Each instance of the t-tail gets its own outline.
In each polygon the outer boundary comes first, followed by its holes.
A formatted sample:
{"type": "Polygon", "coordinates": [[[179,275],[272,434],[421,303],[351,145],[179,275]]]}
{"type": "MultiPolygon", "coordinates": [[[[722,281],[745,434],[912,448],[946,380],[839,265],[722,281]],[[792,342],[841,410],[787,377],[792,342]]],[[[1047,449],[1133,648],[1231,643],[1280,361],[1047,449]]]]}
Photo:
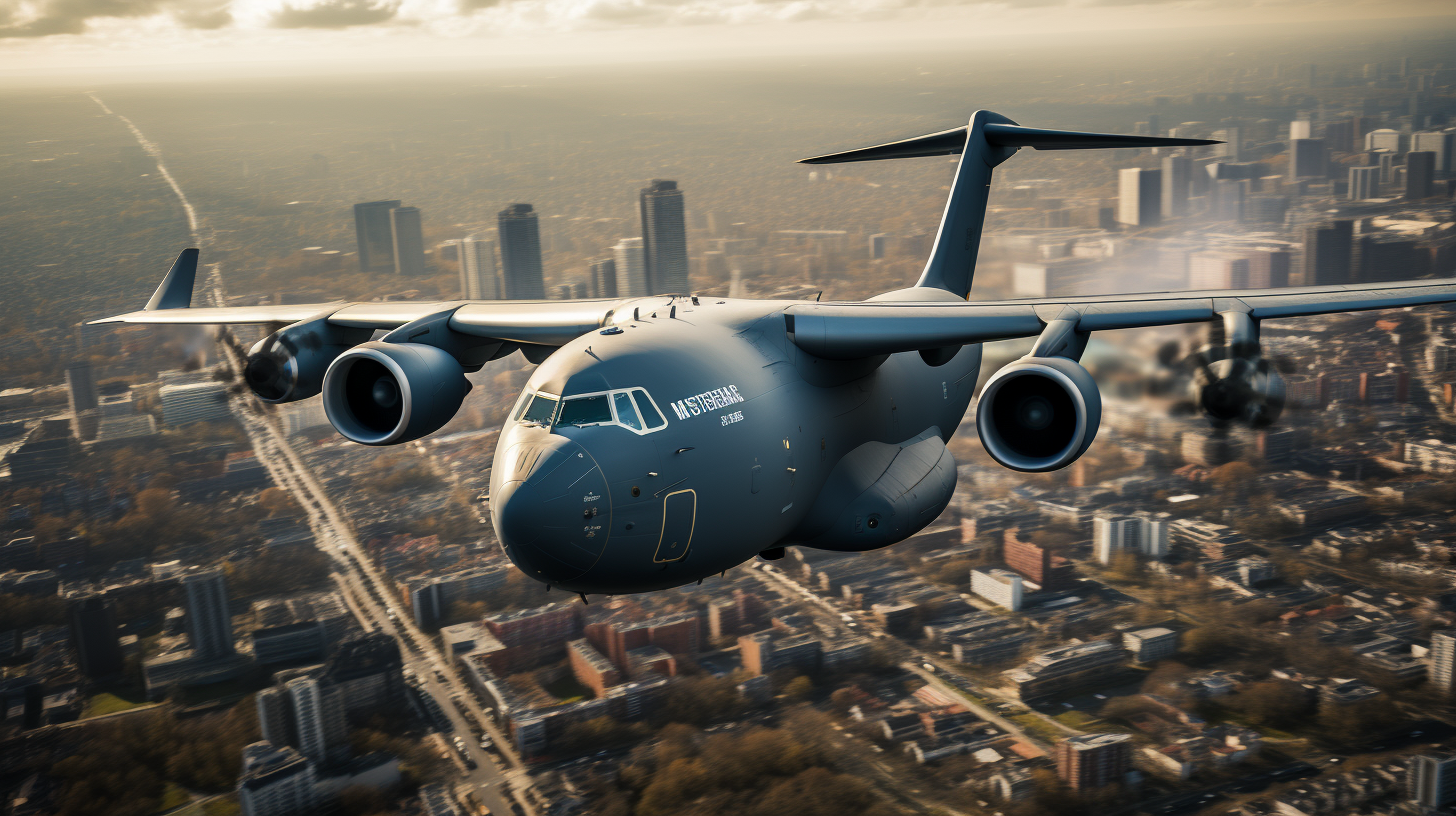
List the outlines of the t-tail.
{"type": "Polygon", "coordinates": [[[885,144],[804,159],[801,163],[820,164],[951,155],[960,154],[961,158],[931,254],[916,286],[946,290],[963,298],[969,295],[987,204],[993,169],[1023,147],[1045,150],[1217,145],[1219,141],[1209,140],[1109,134],[1027,128],[1002,115],[982,110],[975,113],[966,126],[885,144]]]}

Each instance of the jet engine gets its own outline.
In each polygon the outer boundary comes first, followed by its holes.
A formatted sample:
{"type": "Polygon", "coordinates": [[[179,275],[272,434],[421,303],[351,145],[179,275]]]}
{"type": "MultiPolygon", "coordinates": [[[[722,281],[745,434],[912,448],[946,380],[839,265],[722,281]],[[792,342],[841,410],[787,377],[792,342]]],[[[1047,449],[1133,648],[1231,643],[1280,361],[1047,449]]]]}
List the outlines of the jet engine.
{"type": "Polygon", "coordinates": [[[1065,357],[1024,357],[997,372],[984,387],[977,408],[977,427],[984,448],[991,457],[1004,466],[1018,471],[1040,472],[1058,469],[1072,463],[1086,451],[1094,439],[1100,423],[1101,401],[1096,384],[1090,373],[1078,363],[1065,357]]]}
{"type": "Polygon", "coordinates": [[[1259,324],[1245,312],[1223,312],[1222,321],[1209,323],[1208,344],[1189,359],[1192,372],[1190,397],[1214,425],[1241,423],[1257,428],[1273,424],[1284,407],[1284,379],[1259,346],[1259,324]]]}
{"type": "Polygon", "coordinates": [[[283,403],[304,399],[320,393],[326,371],[337,357],[355,344],[368,340],[372,332],[367,329],[354,329],[329,325],[325,317],[292,324],[267,336],[252,347],[244,365],[243,375],[247,384],[257,397],[267,403],[283,403]]]}
{"type": "Polygon", "coordinates": [[[342,353],[329,367],[323,381],[323,402],[328,418],[338,432],[352,441],[368,445],[392,445],[414,440],[436,431],[455,415],[471,387],[461,364],[447,351],[431,345],[375,341],[362,344],[342,353]]]}
{"type": "Polygon", "coordinates": [[[1193,356],[1193,378],[1190,385],[1190,396],[1213,425],[1221,427],[1237,421],[1253,427],[1264,427],[1276,422],[1286,401],[1284,380],[1269,359],[1262,356],[1256,344],[1209,345],[1193,356]]]}

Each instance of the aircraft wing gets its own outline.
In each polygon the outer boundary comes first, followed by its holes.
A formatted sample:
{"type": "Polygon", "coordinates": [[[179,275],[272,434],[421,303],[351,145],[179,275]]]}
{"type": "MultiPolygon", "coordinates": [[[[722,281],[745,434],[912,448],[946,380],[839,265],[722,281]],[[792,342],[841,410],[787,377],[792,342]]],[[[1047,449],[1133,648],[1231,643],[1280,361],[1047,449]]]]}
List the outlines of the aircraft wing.
{"type": "Polygon", "coordinates": [[[544,345],[561,345],[582,334],[602,326],[609,313],[622,301],[609,299],[566,301],[417,301],[301,304],[269,306],[174,308],[137,311],[91,322],[98,323],[171,324],[233,324],[288,323],[322,317],[332,324],[349,328],[393,329],[440,312],[454,310],[449,322],[451,329],[464,334],[514,342],[544,345]]]}
{"type": "Polygon", "coordinates": [[[1211,321],[1225,311],[1247,312],[1254,320],[1317,315],[1348,311],[1387,309],[1456,301],[1456,278],[1381,283],[1250,290],[1181,291],[1099,296],[1027,299],[991,302],[926,302],[802,303],[786,308],[786,326],[794,344],[810,354],[824,359],[849,360],[884,354],[1036,336],[1052,321],[1061,318],[1075,320],[1077,331],[1135,328],[1211,321]]]}

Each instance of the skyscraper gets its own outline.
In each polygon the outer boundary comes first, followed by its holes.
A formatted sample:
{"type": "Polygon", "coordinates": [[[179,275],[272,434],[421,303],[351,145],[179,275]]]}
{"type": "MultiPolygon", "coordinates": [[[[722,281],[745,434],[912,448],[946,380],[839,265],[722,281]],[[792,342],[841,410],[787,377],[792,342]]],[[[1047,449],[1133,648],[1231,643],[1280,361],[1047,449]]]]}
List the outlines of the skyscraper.
{"type": "Polygon", "coordinates": [[[425,272],[424,259],[424,247],[420,209],[413,207],[397,207],[389,211],[390,224],[393,247],[393,267],[395,272],[402,276],[414,277],[423,276],[425,272]]]}
{"type": "Polygon", "coordinates": [[[1312,123],[1308,120],[1297,120],[1290,123],[1290,140],[1313,138],[1313,132],[1312,123]]]}
{"type": "Polygon", "coordinates": [[[1419,132],[1412,136],[1412,151],[1430,151],[1436,153],[1435,170],[1438,174],[1449,172],[1453,169],[1453,152],[1456,152],[1456,130],[1419,132]]]}
{"type": "Polygon", "coordinates": [[[194,569],[182,577],[182,585],[186,596],[187,610],[186,620],[190,645],[196,658],[206,660],[228,657],[235,653],[235,649],[224,576],[221,570],[215,569],[194,569]]]}
{"type": "Polygon", "coordinates": [[[1424,812],[1433,812],[1456,801],[1456,756],[1445,754],[1433,755],[1421,755],[1412,757],[1407,768],[1406,787],[1407,799],[1415,804],[1424,812]]]}
{"type": "Polygon", "coordinates": [[[683,198],[676,181],[653,179],[649,186],[641,190],[639,199],[643,234],[644,262],[648,290],[647,294],[686,294],[688,289],[688,265],[683,198]]]}
{"type": "Polygon", "coordinates": [[[1289,155],[1289,178],[1325,178],[1328,174],[1328,162],[1324,139],[1291,139],[1289,155]]]}
{"type": "Polygon", "coordinates": [[[1358,167],[1351,167],[1349,171],[1348,192],[1347,196],[1349,200],[1364,200],[1377,197],[1379,189],[1380,169],[1378,165],[1358,167]]]}
{"type": "Polygon", "coordinates": [[[592,296],[600,298],[618,298],[616,265],[614,257],[590,261],[590,268],[593,292],[592,296]]]}
{"type": "Polygon", "coordinates": [[[260,690],[255,696],[255,708],[261,734],[264,740],[278,747],[291,746],[297,741],[292,729],[292,712],[288,694],[282,689],[276,686],[260,690]]]}
{"type": "Polygon", "coordinates": [[[394,243],[391,226],[390,210],[400,207],[402,202],[397,199],[355,204],[354,208],[359,264],[360,272],[388,272],[394,270],[394,243]]]}
{"type": "Polygon", "coordinates": [[[1118,223],[1134,226],[1155,226],[1160,223],[1162,210],[1161,202],[1162,174],[1158,169],[1126,168],[1119,171],[1118,223]]]}
{"type": "Polygon", "coordinates": [[[1369,131],[1365,136],[1365,150],[1369,151],[1386,150],[1397,153],[1403,149],[1403,135],[1398,131],[1386,128],[1369,131]]]}
{"type": "Polygon", "coordinates": [[[331,729],[326,726],[325,695],[317,679],[306,677],[300,677],[289,681],[284,685],[292,713],[293,730],[297,740],[297,747],[302,754],[315,762],[323,762],[329,757],[331,729]]]}
{"type": "Polygon", "coordinates": [[[461,241],[459,246],[460,258],[460,276],[461,298],[471,300],[493,300],[500,299],[499,277],[496,264],[495,243],[492,239],[471,235],[461,241]]]}
{"type": "Polygon", "coordinates": [[[1164,158],[1162,165],[1162,174],[1161,209],[1163,217],[1179,217],[1187,214],[1192,181],[1193,163],[1189,156],[1169,156],[1164,158]]]}
{"type": "Polygon", "coordinates": [[[645,268],[643,238],[623,238],[613,247],[618,297],[640,297],[650,294],[645,268]]]}
{"type": "Polygon", "coordinates": [[[1429,680],[1433,685],[1449,694],[1456,685],[1456,635],[1450,630],[1431,633],[1429,680]]]}
{"type": "Polygon", "coordinates": [[[1351,283],[1353,236],[1353,221],[1340,220],[1326,224],[1306,227],[1304,233],[1303,285],[1337,285],[1351,283]]]}
{"type": "Polygon", "coordinates": [[[1291,254],[1288,250],[1277,248],[1258,248],[1249,253],[1249,288],[1278,288],[1288,286],[1291,266],[1291,254]]]}
{"type": "Polygon", "coordinates": [[[1242,141],[1240,128],[1235,127],[1216,130],[1212,133],[1211,138],[1225,143],[1216,147],[1216,154],[1234,162],[1241,162],[1241,147],[1242,141]]]}
{"type": "Polygon", "coordinates": [[[1416,200],[1429,198],[1435,195],[1435,174],[1437,154],[1431,151],[1412,151],[1406,154],[1405,199],[1416,200]]]}
{"type": "Polygon", "coordinates": [[[498,214],[498,220],[502,274],[502,299],[544,299],[545,295],[540,235],[537,215],[530,204],[512,204],[498,214]]]}
{"type": "Polygon", "coordinates": [[[71,642],[76,652],[79,667],[83,674],[92,678],[108,677],[120,674],[123,669],[123,654],[120,646],[114,607],[100,595],[91,595],[71,600],[67,611],[71,642]]]}
{"type": "Polygon", "coordinates": [[[78,415],[83,411],[97,408],[99,404],[97,388],[91,364],[87,361],[80,361],[67,367],[65,377],[68,388],[68,399],[70,411],[74,415],[78,415]]]}

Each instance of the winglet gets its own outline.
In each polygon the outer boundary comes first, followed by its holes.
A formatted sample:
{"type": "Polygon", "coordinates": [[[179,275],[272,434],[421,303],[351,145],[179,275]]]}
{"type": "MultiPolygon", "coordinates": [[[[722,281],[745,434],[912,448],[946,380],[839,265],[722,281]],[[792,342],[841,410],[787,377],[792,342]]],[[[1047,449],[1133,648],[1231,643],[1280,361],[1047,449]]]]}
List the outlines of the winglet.
{"type": "Polygon", "coordinates": [[[187,248],[181,252],[168,273],[144,308],[148,311],[190,308],[200,249],[187,248]]]}

